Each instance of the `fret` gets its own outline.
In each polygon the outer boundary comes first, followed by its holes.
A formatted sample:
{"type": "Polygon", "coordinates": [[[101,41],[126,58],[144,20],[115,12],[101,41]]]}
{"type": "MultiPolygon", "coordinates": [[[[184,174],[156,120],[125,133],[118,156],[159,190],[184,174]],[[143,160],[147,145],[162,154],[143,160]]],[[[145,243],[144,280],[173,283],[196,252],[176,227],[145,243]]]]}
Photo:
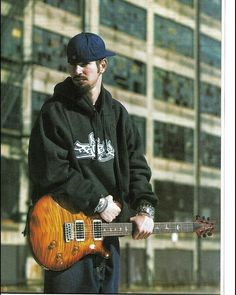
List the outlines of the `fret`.
{"type": "Polygon", "coordinates": [[[168,233],[193,232],[194,230],[194,223],[190,222],[171,222],[167,223],[161,222],[159,223],[154,223],[154,228],[153,233],[168,233]]]}
{"type": "Polygon", "coordinates": [[[105,236],[121,236],[130,235],[132,232],[132,223],[103,223],[102,226],[102,235],[105,236]]]}
{"type": "MultiPolygon", "coordinates": [[[[158,223],[154,223],[154,227],[153,232],[154,234],[163,233],[174,233],[193,232],[200,226],[196,223],[190,222],[160,222],[158,223]]],[[[132,234],[133,227],[133,223],[102,223],[102,227],[101,232],[102,232],[102,236],[124,236],[132,234]]]]}

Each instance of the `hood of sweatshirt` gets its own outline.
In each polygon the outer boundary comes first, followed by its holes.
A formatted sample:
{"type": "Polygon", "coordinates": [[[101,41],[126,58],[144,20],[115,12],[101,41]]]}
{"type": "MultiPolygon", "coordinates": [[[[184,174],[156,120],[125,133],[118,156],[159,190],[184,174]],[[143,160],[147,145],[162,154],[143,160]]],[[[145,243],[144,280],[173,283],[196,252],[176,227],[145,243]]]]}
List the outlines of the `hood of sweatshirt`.
{"type": "Polygon", "coordinates": [[[112,98],[110,93],[104,89],[103,85],[102,85],[100,94],[96,103],[95,106],[92,104],[88,97],[80,97],[80,94],[77,87],[76,87],[72,81],[71,77],[67,77],[64,81],[56,85],[54,89],[54,93],[53,97],[58,100],[58,99],[71,106],[72,107],[78,107],[80,112],[83,112],[89,116],[94,116],[94,112],[95,110],[102,114],[102,113],[107,115],[111,113],[112,107],[112,98]]]}
{"type": "Polygon", "coordinates": [[[54,89],[54,94],[51,100],[58,100],[62,102],[69,108],[76,110],[81,113],[89,117],[93,131],[95,139],[95,149],[96,159],[98,156],[98,150],[99,138],[104,141],[105,147],[105,152],[107,152],[107,146],[108,138],[110,138],[112,133],[110,129],[111,125],[111,120],[113,105],[113,100],[111,95],[102,85],[100,94],[95,105],[93,105],[89,98],[85,96],[81,97],[77,87],[73,84],[71,77],[67,77],[64,81],[56,85],[54,89]]]}

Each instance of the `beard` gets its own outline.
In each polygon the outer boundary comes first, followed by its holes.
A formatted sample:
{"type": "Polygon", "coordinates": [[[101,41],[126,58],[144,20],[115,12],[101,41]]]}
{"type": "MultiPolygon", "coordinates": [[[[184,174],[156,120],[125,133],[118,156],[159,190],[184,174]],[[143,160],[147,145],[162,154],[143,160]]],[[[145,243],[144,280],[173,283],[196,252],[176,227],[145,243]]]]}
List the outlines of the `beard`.
{"type": "Polygon", "coordinates": [[[91,95],[91,91],[92,87],[87,83],[87,79],[86,78],[82,78],[75,76],[77,77],[73,77],[72,80],[73,83],[76,87],[77,92],[78,96],[76,96],[80,99],[84,97],[90,97],[91,95]]]}

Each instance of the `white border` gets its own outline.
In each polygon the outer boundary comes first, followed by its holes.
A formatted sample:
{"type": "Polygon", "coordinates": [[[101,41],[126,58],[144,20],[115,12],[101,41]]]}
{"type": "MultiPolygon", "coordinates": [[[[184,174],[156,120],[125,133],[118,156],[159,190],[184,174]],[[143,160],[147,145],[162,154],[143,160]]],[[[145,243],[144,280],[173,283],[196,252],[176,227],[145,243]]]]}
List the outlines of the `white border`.
{"type": "Polygon", "coordinates": [[[222,219],[221,254],[221,294],[226,295],[235,294],[235,1],[226,0],[222,2],[223,15],[222,22],[223,27],[222,42],[223,61],[222,72],[222,98],[223,102],[222,107],[222,125],[223,129],[222,136],[222,194],[221,215],[222,219]]]}

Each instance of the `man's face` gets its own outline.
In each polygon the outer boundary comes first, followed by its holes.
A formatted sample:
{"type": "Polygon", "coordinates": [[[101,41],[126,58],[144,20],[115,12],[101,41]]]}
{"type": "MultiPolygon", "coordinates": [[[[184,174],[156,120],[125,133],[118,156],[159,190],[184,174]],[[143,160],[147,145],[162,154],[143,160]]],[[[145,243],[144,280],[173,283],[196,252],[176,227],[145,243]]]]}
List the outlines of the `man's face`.
{"type": "Polygon", "coordinates": [[[101,83],[101,76],[100,65],[95,61],[91,61],[93,62],[83,63],[78,63],[74,65],[69,64],[69,72],[73,82],[80,90],[81,92],[85,94],[95,87],[100,83],[101,83]]]}

